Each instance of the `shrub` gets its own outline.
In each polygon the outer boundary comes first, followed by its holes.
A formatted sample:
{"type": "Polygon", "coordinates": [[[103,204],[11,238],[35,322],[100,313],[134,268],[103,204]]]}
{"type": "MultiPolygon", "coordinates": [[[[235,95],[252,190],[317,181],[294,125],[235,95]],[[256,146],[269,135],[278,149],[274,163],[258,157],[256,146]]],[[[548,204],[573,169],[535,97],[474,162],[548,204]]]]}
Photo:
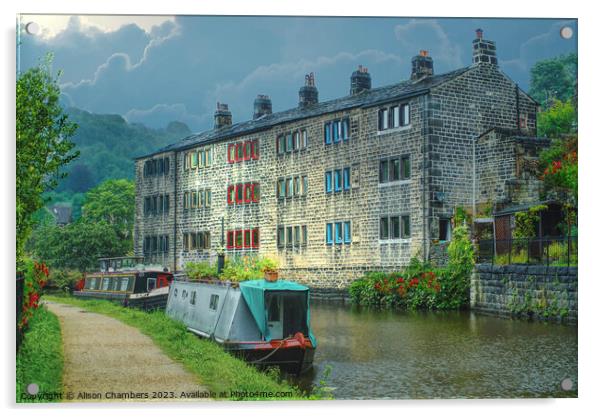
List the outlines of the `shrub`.
{"type": "Polygon", "coordinates": [[[218,276],[217,271],[217,266],[215,265],[212,266],[209,262],[189,262],[185,264],[185,271],[188,278],[193,280],[208,279],[216,278],[218,276]]]}
{"type": "Polygon", "coordinates": [[[58,289],[67,292],[74,289],[78,281],[83,278],[82,272],[64,269],[57,269],[50,272],[49,278],[48,287],[58,289]]]}

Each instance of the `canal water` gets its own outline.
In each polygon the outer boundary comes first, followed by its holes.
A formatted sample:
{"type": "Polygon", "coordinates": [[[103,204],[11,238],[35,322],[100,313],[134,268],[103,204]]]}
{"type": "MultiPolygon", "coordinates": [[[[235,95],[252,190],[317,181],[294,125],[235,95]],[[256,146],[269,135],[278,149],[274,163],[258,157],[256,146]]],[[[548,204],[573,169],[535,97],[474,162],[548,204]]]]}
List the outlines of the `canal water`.
{"type": "Polygon", "coordinates": [[[326,381],[336,399],[475,398],[552,397],[577,397],[577,327],[557,324],[506,319],[466,312],[407,312],[373,311],[343,304],[312,301],[311,324],[318,341],[313,371],[302,377],[299,384],[306,387],[318,384],[328,366],[332,372],[326,381]],[[561,387],[561,382],[569,377],[574,387],[566,392],[561,387]]]}

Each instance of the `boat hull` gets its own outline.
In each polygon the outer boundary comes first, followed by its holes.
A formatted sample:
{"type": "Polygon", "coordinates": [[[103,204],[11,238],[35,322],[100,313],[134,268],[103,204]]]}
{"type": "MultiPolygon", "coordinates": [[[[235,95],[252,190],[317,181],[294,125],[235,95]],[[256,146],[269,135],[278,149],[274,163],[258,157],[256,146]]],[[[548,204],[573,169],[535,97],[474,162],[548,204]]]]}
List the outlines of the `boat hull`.
{"type": "Polygon", "coordinates": [[[263,368],[273,366],[277,366],[283,371],[290,374],[297,375],[303,374],[313,367],[313,361],[315,352],[315,348],[310,344],[303,346],[298,343],[283,343],[281,346],[281,341],[273,341],[268,343],[264,342],[252,343],[225,344],[225,349],[232,354],[243,359],[249,363],[263,368]]]}

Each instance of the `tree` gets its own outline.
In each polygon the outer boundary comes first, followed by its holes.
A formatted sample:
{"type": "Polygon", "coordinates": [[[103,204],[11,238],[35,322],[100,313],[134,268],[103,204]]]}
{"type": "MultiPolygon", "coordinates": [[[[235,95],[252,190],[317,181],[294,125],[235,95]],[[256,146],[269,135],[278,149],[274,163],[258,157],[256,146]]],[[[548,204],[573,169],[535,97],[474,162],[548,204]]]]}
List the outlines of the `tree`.
{"type": "Polygon", "coordinates": [[[540,136],[552,138],[559,138],[566,134],[573,133],[576,127],[576,112],[571,101],[563,102],[559,100],[554,100],[553,104],[546,110],[538,114],[538,135],[540,136]]]}
{"type": "Polygon", "coordinates": [[[90,222],[105,222],[113,227],[117,235],[118,239],[129,242],[129,247],[132,247],[132,240],[135,210],[135,187],[134,182],[124,179],[117,180],[108,180],[86,193],[86,196],[83,208],[84,218],[90,222]]]}
{"type": "Polygon", "coordinates": [[[59,104],[60,89],[58,85],[59,74],[53,76],[50,69],[51,57],[37,67],[30,69],[19,76],[16,87],[16,223],[17,268],[21,269],[24,246],[34,224],[33,214],[43,206],[42,192],[55,188],[62,175],[58,173],[60,168],[78,156],[78,152],[73,150],[74,144],[68,140],[74,135],[77,126],[69,121],[59,104]]]}
{"type": "Polygon", "coordinates": [[[568,101],[575,95],[576,83],[577,55],[573,53],[567,55],[563,55],[553,58],[537,62],[531,69],[531,82],[530,95],[546,108],[555,100],[568,101]]]}

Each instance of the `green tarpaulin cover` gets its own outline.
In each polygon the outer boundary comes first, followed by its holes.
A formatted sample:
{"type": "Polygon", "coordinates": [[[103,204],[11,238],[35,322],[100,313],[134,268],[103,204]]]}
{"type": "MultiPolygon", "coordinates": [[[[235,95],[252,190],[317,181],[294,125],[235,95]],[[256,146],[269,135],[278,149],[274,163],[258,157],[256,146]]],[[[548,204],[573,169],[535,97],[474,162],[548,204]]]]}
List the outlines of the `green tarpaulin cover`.
{"type": "Polygon", "coordinates": [[[307,307],[306,312],[306,323],[312,345],[316,347],[316,340],[310,328],[309,288],[300,284],[291,281],[279,280],[272,282],[261,279],[240,282],[240,286],[241,292],[265,340],[269,342],[272,338],[268,326],[267,319],[266,292],[290,291],[306,293],[307,307]]]}

